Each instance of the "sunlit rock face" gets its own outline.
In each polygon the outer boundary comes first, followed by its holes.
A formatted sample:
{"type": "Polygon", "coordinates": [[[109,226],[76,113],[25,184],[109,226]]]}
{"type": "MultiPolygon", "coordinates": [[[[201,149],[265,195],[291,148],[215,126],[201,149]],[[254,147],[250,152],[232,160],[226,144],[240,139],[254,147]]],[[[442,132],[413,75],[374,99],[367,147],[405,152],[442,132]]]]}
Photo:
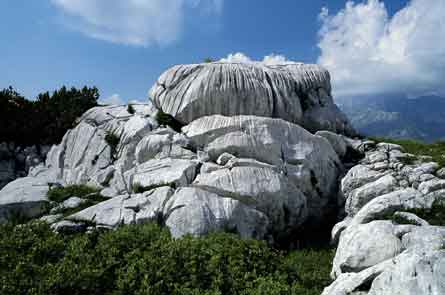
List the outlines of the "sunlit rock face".
{"type": "Polygon", "coordinates": [[[328,71],[317,65],[297,63],[290,63],[283,65],[267,66],[260,63],[207,63],[204,64],[177,65],[163,73],[150,91],[150,95],[155,105],[161,110],[173,116],[181,122],[188,123],[198,118],[209,115],[218,114],[227,116],[242,115],[252,115],[266,117],[281,118],[287,121],[298,124],[310,131],[327,130],[350,135],[355,132],[347,119],[334,103],[331,94],[330,76],[328,71]]]}

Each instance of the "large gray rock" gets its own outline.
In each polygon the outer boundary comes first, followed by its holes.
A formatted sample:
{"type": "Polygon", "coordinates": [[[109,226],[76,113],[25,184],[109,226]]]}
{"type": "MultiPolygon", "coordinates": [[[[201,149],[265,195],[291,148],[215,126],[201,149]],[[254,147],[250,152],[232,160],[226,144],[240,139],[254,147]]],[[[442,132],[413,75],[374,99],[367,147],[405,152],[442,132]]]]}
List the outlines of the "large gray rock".
{"type": "Polygon", "coordinates": [[[187,160],[166,158],[161,160],[151,160],[137,166],[124,174],[128,187],[128,191],[132,191],[137,187],[156,187],[164,185],[169,185],[175,187],[185,186],[191,183],[195,177],[197,172],[198,162],[187,160]]]}
{"type": "Polygon", "coordinates": [[[198,118],[210,115],[219,114],[228,116],[241,115],[253,115],[257,116],[281,118],[287,121],[303,125],[307,129],[311,131],[324,130],[350,134],[354,133],[353,129],[347,119],[334,103],[331,95],[330,76],[326,70],[316,65],[308,65],[295,63],[278,66],[268,66],[257,63],[244,64],[238,63],[208,63],[204,64],[179,65],[175,66],[163,73],[150,91],[150,95],[156,106],[163,111],[170,114],[183,123],[189,123],[198,118]]]}
{"type": "Polygon", "coordinates": [[[150,221],[157,221],[156,219],[160,216],[166,215],[165,210],[165,205],[167,201],[173,194],[173,190],[169,187],[161,187],[139,194],[118,196],[83,210],[68,217],[67,219],[71,221],[92,223],[99,226],[104,226],[112,228],[116,228],[120,225],[125,224],[140,223],[150,221]]]}
{"type": "Polygon", "coordinates": [[[285,176],[268,168],[250,167],[235,167],[231,169],[223,169],[210,173],[198,175],[192,186],[216,193],[224,197],[236,199],[245,204],[247,204],[259,211],[263,212],[273,224],[276,231],[281,231],[288,227],[295,227],[304,222],[307,216],[307,203],[306,196],[285,176]]]}
{"type": "Polygon", "coordinates": [[[345,207],[346,212],[350,215],[354,215],[366,204],[373,199],[377,197],[393,191],[397,189],[398,183],[394,177],[390,175],[385,175],[377,180],[354,190],[347,197],[345,207]]]}
{"type": "Polygon", "coordinates": [[[412,252],[399,258],[393,267],[379,275],[373,282],[368,294],[371,295],[393,295],[397,294],[410,295],[428,294],[435,295],[445,294],[445,250],[439,251],[430,251],[412,252]]]}
{"type": "Polygon", "coordinates": [[[169,200],[166,205],[169,213],[166,220],[166,224],[174,237],[180,237],[186,234],[191,234],[197,236],[201,236],[210,232],[228,230],[237,232],[244,238],[257,238],[264,239],[269,229],[269,220],[266,215],[259,211],[234,198],[222,197],[214,193],[196,188],[186,187],[178,190],[169,200]]]}
{"type": "Polygon", "coordinates": [[[322,200],[336,195],[338,177],[342,170],[342,165],[337,155],[327,140],[318,136],[313,135],[299,126],[279,119],[248,116],[227,117],[216,115],[199,119],[184,127],[183,130],[196,146],[201,147],[208,152],[212,160],[216,161],[221,154],[227,152],[239,158],[250,158],[282,168],[284,173],[294,178],[303,192],[311,194],[310,189],[314,189],[316,195],[321,195],[322,200]]]}
{"type": "Polygon", "coordinates": [[[336,278],[341,274],[347,272],[358,272],[362,270],[394,257],[402,251],[402,241],[396,236],[395,227],[390,221],[374,221],[370,223],[351,226],[342,232],[336,254],[333,263],[332,277],[336,278]]]}
{"type": "Polygon", "coordinates": [[[37,217],[45,212],[48,207],[47,193],[49,189],[48,180],[44,178],[24,177],[26,178],[19,178],[8,184],[0,191],[0,223],[6,222],[12,218],[17,217],[21,217],[30,218],[37,217]]]}

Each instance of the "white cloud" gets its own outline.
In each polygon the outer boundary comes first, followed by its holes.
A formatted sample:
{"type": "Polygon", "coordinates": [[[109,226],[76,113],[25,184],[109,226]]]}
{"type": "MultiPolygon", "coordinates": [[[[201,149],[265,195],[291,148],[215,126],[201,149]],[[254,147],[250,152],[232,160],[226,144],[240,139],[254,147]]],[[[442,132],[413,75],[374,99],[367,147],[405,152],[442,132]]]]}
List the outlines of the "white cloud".
{"type": "Polygon", "coordinates": [[[288,60],[285,56],[281,55],[271,54],[264,57],[262,61],[255,61],[243,53],[239,52],[230,54],[225,58],[220,59],[219,62],[234,63],[262,63],[266,65],[280,65],[289,63],[293,62],[288,60]]]}
{"type": "Polygon", "coordinates": [[[405,93],[411,96],[417,96],[425,94],[445,94],[445,2],[441,0],[413,0],[390,18],[383,2],[376,0],[368,0],[367,2],[358,4],[348,1],[345,8],[334,15],[329,15],[327,8],[323,8],[319,16],[322,23],[319,45],[322,53],[317,62],[330,70],[335,94],[343,96],[388,93],[405,93]]]}
{"type": "Polygon", "coordinates": [[[126,103],[122,99],[119,94],[114,94],[104,99],[99,101],[100,104],[109,105],[121,105],[126,103]]]}
{"type": "Polygon", "coordinates": [[[230,63],[251,63],[253,62],[250,57],[246,56],[244,53],[238,52],[236,53],[230,54],[225,58],[220,59],[219,62],[230,63]]]}
{"type": "Polygon", "coordinates": [[[206,13],[213,13],[218,14],[222,11],[223,0],[50,0],[54,5],[63,11],[64,15],[64,23],[70,27],[83,33],[90,37],[117,43],[121,43],[130,45],[147,46],[155,44],[163,46],[169,44],[178,38],[184,23],[185,13],[188,8],[194,10],[198,9],[206,13]]]}

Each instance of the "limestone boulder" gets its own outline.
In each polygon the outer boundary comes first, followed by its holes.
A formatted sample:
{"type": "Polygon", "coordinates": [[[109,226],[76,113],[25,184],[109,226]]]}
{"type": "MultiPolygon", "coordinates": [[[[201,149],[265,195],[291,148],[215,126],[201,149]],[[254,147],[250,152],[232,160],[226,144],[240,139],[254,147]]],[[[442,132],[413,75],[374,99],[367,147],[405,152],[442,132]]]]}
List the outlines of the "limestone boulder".
{"type": "Polygon", "coordinates": [[[46,195],[49,189],[48,179],[43,177],[38,178],[32,177],[23,177],[15,180],[7,184],[4,188],[0,190],[0,223],[6,222],[12,218],[16,217],[33,218],[43,214],[48,210],[48,200],[46,195]]]}
{"type": "Polygon", "coordinates": [[[278,119],[248,116],[227,117],[216,115],[198,119],[183,128],[184,132],[196,146],[208,152],[211,159],[215,161],[224,153],[229,153],[239,158],[249,158],[278,167],[296,183],[300,190],[309,195],[311,200],[318,198],[324,200],[335,197],[338,189],[338,178],[343,168],[341,162],[333,148],[326,139],[314,135],[297,125],[278,119]]]}
{"type": "Polygon", "coordinates": [[[166,224],[174,237],[180,237],[186,234],[191,234],[195,236],[201,236],[216,231],[230,231],[237,232],[242,238],[257,238],[264,239],[270,228],[270,223],[268,217],[260,211],[235,198],[221,196],[211,192],[197,188],[191,187],[185,187],[178,190],[169,200],[166,205],[168,214],[166,218],[166,224]]]}
{"type": "Polygon", "coordinates": [[[334,103],[331,94],[330,77],[328,71],[316,65],[308,65],[297,63],[290,63],[278,66],[268,66],[258,63],[217,63],[178,65],[171,68],[162,74],[150,91],[150,95],[156,107],[186,124],[205,116],[219,114],[227,116],[250,115],[265,117],[281,118],[287,121],[300,124],[310,131],[325,130],[349,134],[355,133],[347,119],[334,103]]]}
{"type": "Polygon", "coordinates": [[[235,167],[231,169],[222,169],[209,173],[199,175],[192,185],[192,186],[215,193],[223,197],[235,199],[259,211],[264,213],[273,224],[275,231],[282,231],[290,227],[295,227],[304,222],[308,214],[307,202],[306,197],[291,181],[283,175],[268,168],[250,167],[235,167]]]}
{"type": "Polygon", "coordinates": [[[356,225],[348,227],[341,235],[340,240],[333,263],[332,277],[337,278],[341,273],[353,272],[358,272],[362,270],[394,257],[398,255],[402,250],[402,243],[396,234],[395,227],[390,221],[374,221],[366,224],[356,225]]]}

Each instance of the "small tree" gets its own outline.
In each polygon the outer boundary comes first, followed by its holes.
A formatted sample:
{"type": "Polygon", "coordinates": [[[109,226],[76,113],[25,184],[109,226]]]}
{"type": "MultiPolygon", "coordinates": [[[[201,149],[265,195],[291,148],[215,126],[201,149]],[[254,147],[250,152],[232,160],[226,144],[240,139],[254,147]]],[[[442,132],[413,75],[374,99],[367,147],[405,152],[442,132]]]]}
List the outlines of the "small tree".
{"type": "Polygon", "coordinates": [[[210,63],[215,62],[215,59],[208,57],[204,59],[204,63],[210,63]]]}

